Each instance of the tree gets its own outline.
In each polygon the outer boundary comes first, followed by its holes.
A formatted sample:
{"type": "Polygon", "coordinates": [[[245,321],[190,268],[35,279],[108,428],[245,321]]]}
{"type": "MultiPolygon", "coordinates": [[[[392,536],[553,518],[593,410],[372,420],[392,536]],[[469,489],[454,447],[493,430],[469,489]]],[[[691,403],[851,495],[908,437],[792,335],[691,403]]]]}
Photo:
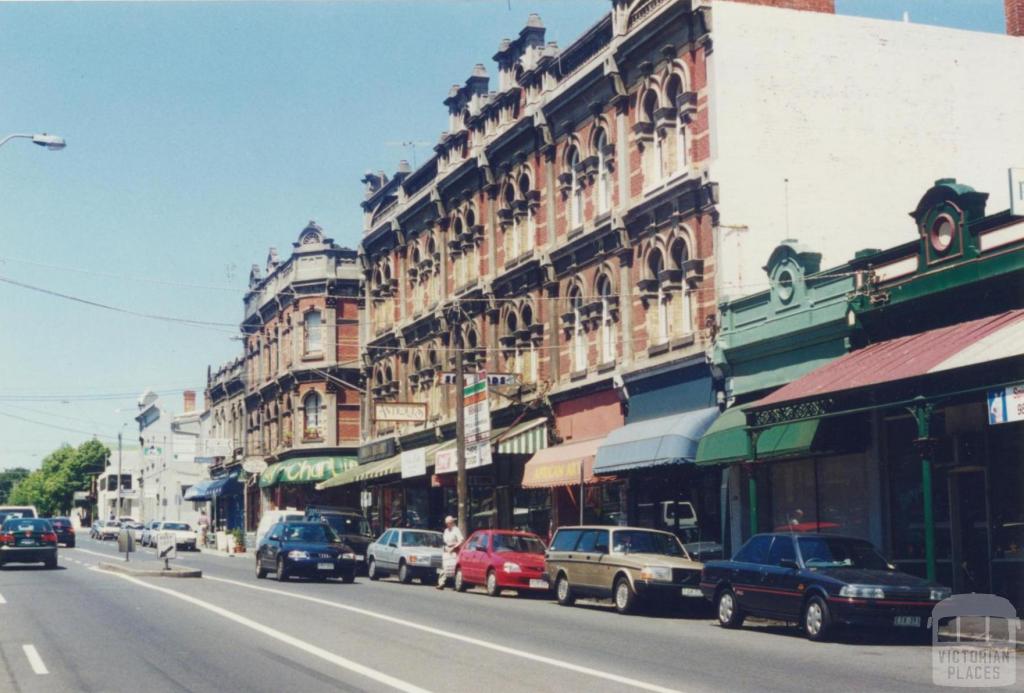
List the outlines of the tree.
{"type": "Polygon", "coordinates": [[[89,490],[90,474],[102,473],[109,450],[97,440],[90,440],[74,448],[66,444],[46,456],[39,469],[30,473],[13,487],[9,495],[9,503],[34,505],[43,516],[50,516],[69,510],[73,504],[73,496],[76,491],[89,490]]]}
{"type": "Polygon", "coordinates": [[[0,471],[0,504],[4,504],[8,502],[9,495],[13,486],[31,474],[27,468],[16,467],[0,471]]]}

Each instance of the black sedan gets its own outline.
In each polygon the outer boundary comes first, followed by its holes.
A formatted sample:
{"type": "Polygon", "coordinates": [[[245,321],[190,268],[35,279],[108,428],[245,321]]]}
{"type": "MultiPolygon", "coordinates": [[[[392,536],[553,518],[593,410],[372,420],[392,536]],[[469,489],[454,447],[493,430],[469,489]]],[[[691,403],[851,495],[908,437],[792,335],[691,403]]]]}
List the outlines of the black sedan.
{"type": "Polygon", "coordinates": [[[74,548],[76,543],[76,536],[74,527],[70,519],[66,517],[55,517],[50,519],[51,524],[57,537],[58,543],[63,544],[69,548],[74,548]]]}
{"type": "Polygon", "coordinates": [[[704,596],[715,603],[720,625],[729,628],[739,628],[747,615],[797,622],[810,640],[824,640],[839,626],[899,627],[921,632],[927,628],[928,618],[935,604],[950,595],[950,590],[897,570],[867,540],[818,534],[775,533],[755,535],[730,560],[705,562],[701,583],[704,596]]]}
{"type": "Polygon", "coordinates": [[[57,567],[57,537],[49,520],[33,518],[6,519],[0,527],[0,567],[12,563],[43,563],[46,568],[53,569],[57,567]]]}
{"type": "Polygon", "coordinates": [[[279,522],[271,527],[260,541],[256,551],[255,566],[257,578],[264,578],[271,571],[280,582],[294,576],[300,576],[319,579],[334,577],[348,583],[354,582],[357,558],[352,548],[344,544],[329,525],[318,522],[279,522]]]}

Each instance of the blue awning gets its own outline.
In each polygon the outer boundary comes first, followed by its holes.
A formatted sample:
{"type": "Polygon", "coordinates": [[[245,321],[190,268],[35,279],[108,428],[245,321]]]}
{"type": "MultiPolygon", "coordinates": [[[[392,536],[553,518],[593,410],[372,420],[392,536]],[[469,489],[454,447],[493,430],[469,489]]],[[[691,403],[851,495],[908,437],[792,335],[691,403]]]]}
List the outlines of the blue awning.
{"type": "Polygon", "coordinates": [[[595,475],[612,474],[629,470],[668,464],[692,463],[695,459],[699,442],[705,432],[718,417],[720,413],[716,406],[637,422],[614,430],[608,435],[603,445],[598,449],[594,470],[595,475]]]}
{"type": "Polygon", "coordinates": [[[214,480],[203,480],[193,485],[186,490],[183,496],[184,501],[206,501],[210,500],[210,496],[208,492],[210,485],[214,483],[214,480]]]}
{"type": "Polygon", "coordinates": [[[234,472],[225,477],[213,480],[207,490],[208,495],[213,498],[223,495],[241,495],[243,486],[238,480],[238,473],[234,472]]]}

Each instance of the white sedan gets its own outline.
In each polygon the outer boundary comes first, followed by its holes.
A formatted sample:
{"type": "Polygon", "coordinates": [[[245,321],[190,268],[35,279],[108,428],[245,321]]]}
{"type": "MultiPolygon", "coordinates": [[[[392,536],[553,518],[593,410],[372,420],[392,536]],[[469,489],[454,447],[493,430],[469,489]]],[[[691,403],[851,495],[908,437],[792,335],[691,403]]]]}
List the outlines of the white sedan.
{"type": "Polygon", "coordinates": [[[156,544],[158,535],[165,532],[174,533],[176,546],[180,549],[195,551],[198,544],[198,532],[187,523],[168,521],[164,521],[151,531],[151,541],[156,544]]]}

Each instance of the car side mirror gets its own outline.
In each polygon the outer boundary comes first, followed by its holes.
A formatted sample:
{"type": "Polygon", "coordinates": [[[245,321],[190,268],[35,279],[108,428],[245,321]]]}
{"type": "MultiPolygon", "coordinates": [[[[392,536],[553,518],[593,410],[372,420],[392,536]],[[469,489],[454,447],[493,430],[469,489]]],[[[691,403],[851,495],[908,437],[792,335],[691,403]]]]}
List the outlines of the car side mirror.
{"type": "Polygon", "coordinates": [[[398,548],[398,544],[394,542],[390,542],[392,543],[389,543],[389,546],[393,548],[398,548]]]}
{"type": "Polygon", "coordinates": [[[799,569],[797,562],[792,559],[784,558],[779,560],[779,566],[785,568],[793,570],[799,569]]]}

